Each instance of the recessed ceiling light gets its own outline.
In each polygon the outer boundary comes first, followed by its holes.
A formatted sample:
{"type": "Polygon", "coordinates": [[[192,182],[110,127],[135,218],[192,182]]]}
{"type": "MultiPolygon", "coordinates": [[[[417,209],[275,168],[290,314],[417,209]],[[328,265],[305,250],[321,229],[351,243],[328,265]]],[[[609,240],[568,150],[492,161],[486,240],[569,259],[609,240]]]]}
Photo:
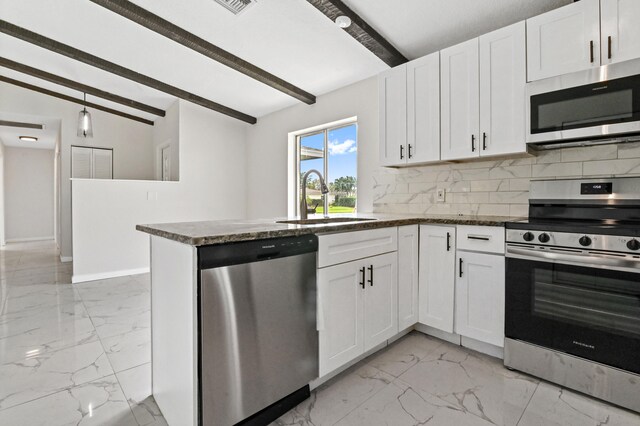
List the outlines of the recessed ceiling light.
{"type": "Polygon", "coordinates": [[[26,141],[35,142],[39,139],[37,137],[29,136],[19,136],[19,139],[23,141],[26,141]]]}
{"type": "Polygon", "coordinates": [[[341,28],[348,28],[351,24],[352,22],[350,18],[346,16],[342,15],[336,18],[335,23],[341,28]]]}

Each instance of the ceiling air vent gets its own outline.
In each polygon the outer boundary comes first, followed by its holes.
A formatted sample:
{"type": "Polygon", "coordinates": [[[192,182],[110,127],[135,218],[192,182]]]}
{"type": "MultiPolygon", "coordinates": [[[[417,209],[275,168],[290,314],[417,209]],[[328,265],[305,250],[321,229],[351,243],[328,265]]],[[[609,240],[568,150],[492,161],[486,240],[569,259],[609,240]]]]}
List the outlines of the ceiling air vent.
{"type": "Polygon", "coordinates": [[[213,0],[235,14],[238,14],[248,8],[252,4],[256,2],[256,0],[213,0]]]}

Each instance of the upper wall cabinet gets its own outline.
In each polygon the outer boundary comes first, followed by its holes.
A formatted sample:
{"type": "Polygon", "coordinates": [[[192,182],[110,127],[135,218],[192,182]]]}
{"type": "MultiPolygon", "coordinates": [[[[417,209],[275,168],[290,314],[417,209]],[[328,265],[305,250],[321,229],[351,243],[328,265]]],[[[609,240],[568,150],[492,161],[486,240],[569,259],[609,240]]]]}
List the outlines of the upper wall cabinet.
{"type": "Polygon", "coordinates": [[[640,20],[640,2],[636,0],[582,0],[527,20],[528,81],[532,81],[573,72],[640,57],[640,28],[637,24],[640,20]]]}
{"type": "Polygon", "coordinates": [[[525,86],[526,80],[525,23],[521,22],[441,51],[441,156],[443,160],[457,160],[525,152],[525,86]]]}
{"type": "Polygon", "coordinates": [[[602,64],[607,64],[624,61],[640,57],[640,18],[640,1],[636,0],[601,0],[601,28],[602,64]]]}
{"type": "Polygon", "coordinates": [[[382,166],[401,166],[409,164],[431,162],[440,160],[440,69],[439,54],[435,53],[394,68],[379,75],[380,161],[382,166]]]}
{"type": "Polygon", "coordinates": [[[379,108],[380,164],[384,166],[392,166],[406,163],[407,154],[406,150],[407,136],[407,85],[406,64],[402,64],[379,75],[379,108]]]}

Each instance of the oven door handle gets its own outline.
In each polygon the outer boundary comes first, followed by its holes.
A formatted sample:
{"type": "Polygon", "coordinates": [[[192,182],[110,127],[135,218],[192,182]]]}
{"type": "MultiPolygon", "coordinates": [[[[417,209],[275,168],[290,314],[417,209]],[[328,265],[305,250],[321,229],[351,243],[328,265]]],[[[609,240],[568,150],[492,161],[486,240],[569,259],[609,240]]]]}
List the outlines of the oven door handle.
{"type": "Polygon", "coordinates": [[[506,257],[515,258],[526,260],[539,261],[550,263],[558,263],[575,266],[583,266],[593,268],[623,271],[640,272],[640,259],[632,259],[628,257],[609,256],[605,254],[585,253],[576,254],[556,252],[544,251],[518,246],[507,245],[506,250],[506,257]]]}

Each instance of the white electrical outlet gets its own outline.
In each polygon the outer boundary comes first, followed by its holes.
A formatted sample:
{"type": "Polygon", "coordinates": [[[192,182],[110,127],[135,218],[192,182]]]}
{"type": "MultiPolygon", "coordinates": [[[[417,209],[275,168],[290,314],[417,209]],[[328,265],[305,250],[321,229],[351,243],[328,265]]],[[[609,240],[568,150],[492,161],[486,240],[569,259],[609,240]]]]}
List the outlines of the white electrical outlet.
{"type": "Polygon", "coordinates": [[[438,189],[437,190],[437,199],[436,201],[440,203],[445,203],[446,191],[444,188],[440,188],[438,189]]]}

